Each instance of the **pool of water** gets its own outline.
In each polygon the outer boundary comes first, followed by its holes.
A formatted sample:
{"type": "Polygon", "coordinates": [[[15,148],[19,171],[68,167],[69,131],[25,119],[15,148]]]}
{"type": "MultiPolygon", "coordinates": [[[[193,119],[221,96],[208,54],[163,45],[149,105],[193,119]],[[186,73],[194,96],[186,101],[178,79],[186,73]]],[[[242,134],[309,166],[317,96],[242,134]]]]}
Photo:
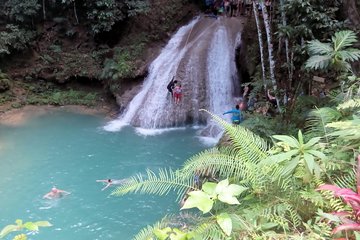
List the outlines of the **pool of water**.
{"type": "Polygon", "coordinates": [[[41,228],[39,234],[30,238],[34,239],[71,240],[119,239],[124,240],[130,239],[144,227],[157,221],[163,216],[169,213],[178,213],[179,207],[174,195],[163,197],[144,195],[128,195],[121,197],[108,196],[114,188],[101,191],[102,184],[95,181],[99,179],[123,179],[138,173],[144,173],[147,168],[154,170],[166,167],[177,168],[189,157],[205,148],[196,137],[194,129],[186,129],[167,132],[157,136],[147,136],[139,135],[131,128],[125,128],[120,132],[106,132],[102,128],[106,123],[102,117],[75,114],[66,112],[53,111],[46,115],[29,120],[25,125],[17,127],[0,126],[0,229],[6,225],[12,223],[18,218],[27,221],[48,220],[54,225],[49,228],[41,228]],[[54,186],[72,193],[58,200],[43,200],[42,196],[54,186]]]}

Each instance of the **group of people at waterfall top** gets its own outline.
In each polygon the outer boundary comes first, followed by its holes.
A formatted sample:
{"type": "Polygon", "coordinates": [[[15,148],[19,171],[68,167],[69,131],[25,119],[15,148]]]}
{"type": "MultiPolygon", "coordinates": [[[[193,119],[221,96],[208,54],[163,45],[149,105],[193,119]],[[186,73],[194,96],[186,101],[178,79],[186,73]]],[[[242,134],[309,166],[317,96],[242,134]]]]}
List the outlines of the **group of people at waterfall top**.
{"type": "Polygon", "coordinates": [[[179,104],[181,100],[182,96],[182,88],[181,84],[177,79],[176,81],[174,76],[167,86],[167,89],[171,95],[175,103],[175,104],[179,104]]]}

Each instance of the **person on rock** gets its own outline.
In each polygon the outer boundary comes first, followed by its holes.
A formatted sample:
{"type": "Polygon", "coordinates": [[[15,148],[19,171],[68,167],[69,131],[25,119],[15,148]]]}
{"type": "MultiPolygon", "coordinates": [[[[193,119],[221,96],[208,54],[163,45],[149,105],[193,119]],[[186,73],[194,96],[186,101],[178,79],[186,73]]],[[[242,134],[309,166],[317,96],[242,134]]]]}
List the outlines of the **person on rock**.
{"type": "Polygon", "coordinates": [[[223,115],[232,113],[232,123],[237,125],[241,123],[242,119],[242,114],[240,108],[240,107],[241,106],[237,105],[236,104],[235,109],[233,109],[224,113],[223,114],[223,115]]]}
{"type": "Polygon", "coordinates": [[[175,76],[174,76],[167,86],[167,90],[170,92],[171,96],[172,99],[173,97],[173,90],[176,84],[177,84],[177,80],[174,80],[175,76]]]}
{"type": "Polygon", "coordinates": [[[180,84],[176,84],[173,90],[175,104],[179,104],[180,100],[181,102],[182,94],[182,85],[180,84]]]}

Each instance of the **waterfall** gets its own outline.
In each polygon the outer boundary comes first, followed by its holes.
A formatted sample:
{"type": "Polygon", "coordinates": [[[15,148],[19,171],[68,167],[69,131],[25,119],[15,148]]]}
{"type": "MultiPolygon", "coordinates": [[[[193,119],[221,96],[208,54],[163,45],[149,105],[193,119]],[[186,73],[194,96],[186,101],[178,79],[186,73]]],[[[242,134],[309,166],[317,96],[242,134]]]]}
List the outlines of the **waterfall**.
{"type": "Polygon", "coordinates": [[[174,35],[149,67],[149,73],[144,82],[139,93],[133,99],[120,117],[108,123],[104,128],[109,131],[119,131],[125,124],[146,129],[158,129],[184,126],[189,125],[203,125],[208,122],[208,116],[198,111],[203,107],[216,114],[221,115],[225,111],[233,107],[235,103],[234,98],[240,94],[235,92],[234,82],[238,81],[237,70],[235,64],[235,49],[240,43],[240,25],[238,19],[222,18],[217,19],[202,17],[198,17],[185,26],[181,27],[174,35]],[[173,102],[166,87],[173,76],[182,84],[183,92],[183,100],[177,105],[173,102]]]}

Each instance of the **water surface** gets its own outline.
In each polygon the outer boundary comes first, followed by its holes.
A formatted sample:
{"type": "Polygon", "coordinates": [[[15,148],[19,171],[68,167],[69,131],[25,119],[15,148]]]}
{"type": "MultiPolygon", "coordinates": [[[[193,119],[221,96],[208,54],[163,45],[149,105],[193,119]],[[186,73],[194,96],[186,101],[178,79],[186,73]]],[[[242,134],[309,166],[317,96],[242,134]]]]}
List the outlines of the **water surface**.
{"type": "Polygon", "coordinates": [[[195,136],[195,130],[186,129],[167,132],[160,135],[145,137],[137,134],[132,128],[128,127],[119,132],[107,132],[102,129],[106,121],[101,117],[75,114],[66,112],[55,111],[46,115],[32,119],[22,126],[16,127],[0,126],[0,228],[12,223],[18,218],[28,221],[48,220],[52,223],[53,227],[41,229],[39,234],[30,239],[73,240],[118,239],[125,240],[130,239],[142,228],[159,220],[168,213],[178,213],[179,207],[173,195],[162,197],[143,195],[129,195],[122,197],[109,196],[113,187],[101,192],[102,183],[95,183],[96,179],[105,179],[110,178],[117,179],[126,178],[137,173],[143,173],[147,167],[155,171],[159,168],[168,167],[174,168],[179,167],[187,158],[205,148],[195,136]],[[69,196],[56,200],[43,200],[42,196],[50,190],[52,186],[71,192],[69,196]]]}

